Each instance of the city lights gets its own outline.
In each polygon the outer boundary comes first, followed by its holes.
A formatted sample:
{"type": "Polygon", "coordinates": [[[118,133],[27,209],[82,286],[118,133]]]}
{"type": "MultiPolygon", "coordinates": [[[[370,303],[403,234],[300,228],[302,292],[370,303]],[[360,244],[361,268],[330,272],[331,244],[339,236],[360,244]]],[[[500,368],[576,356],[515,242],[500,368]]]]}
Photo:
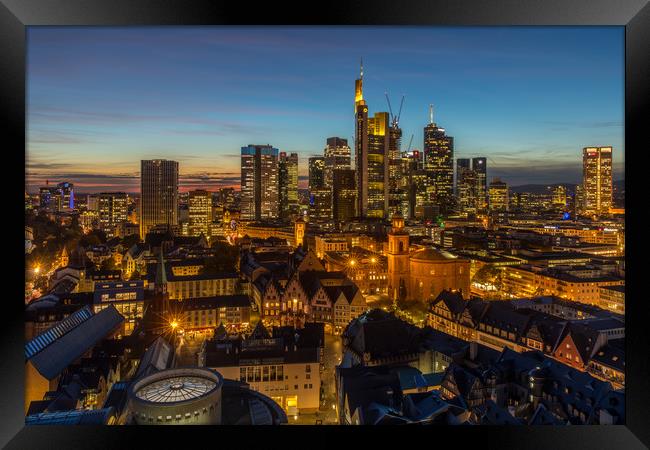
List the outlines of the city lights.
{"type": "MultiPolygon", "coordinates": [[[[582,98],[548,93],[549,78],[558,88],[558,76],[540,77],[538,58],[515,58],[548,101],[527,106],[518,90],[518,102],[508,101],[522,83],[495,83],[492,113],[472,100],[436,93],[430,81],[459,93],[446,72],[458,73],[454,56],[442,60],[418,57],[417,77],[396,78],[391,89],[405,89],[407,113],[403,116],[388,94],[377,103],[377,81],[408,71],[391,59],[391,73],[377,55],[383,40],[362,40],[356,35],[358,49],[374,43],[368,65],[330,59],[345,32],[309,58],[309,77],[281,77],[286,62],[306,62],[289,51],[276,64],[247,65],[247,75],[234,77],[232,93],[228,83],[212,83],[218,93],[208,96],[191,90],[211,77],[192,80],[195,70],[183,70],[193,116],[166,114],[161,122],[163,139],[146,142],[155,126],[107,146],[125,154],[111,155],[115,168],[104,167],[102,157],[77,153],[58,161],[67,145],[52,141],[48,161],[29,161],[42,179],[27,183],[25,196],[25,365],[31,385],[26,389],[25,422],[57,414],[85,415],[84,421],[105,420],[128,425],[205,424],[619,424],[625,419],[625,182],[621,177],[624,149],[618,132],[620,127],[567,127],[551,141],[526,135],[521,122],[496,119],[529,117],[534,107],[536,123],[612,123],[616,120],[616,108],[588,108],[589,103],[549,109],[582,98]],[[304,114],[294,95],[280,95],[298,78],[322,114],[304,114]],[[216,132],[201,132],[200,127],[217,119],[203,115],[219,106],[233,114],[216,132]],[[335,111],[324,95],[348,96],[349,105],[335,111]],[[310,67],[319,57],[323,66],[344,74],[333,78],[310,67]],[[245,84],[264,71],[265,83],[245,84]],[[485,111],[480,121],[468,119],[474,110],[485,111]],[[515,104],[520,110],[495,116],[515,104]],[[574,117],[578,107],[590,115],[574,117]],[[352,81],[355,82],[353,131],[352,81]],[[203,153],[205,148],[232,150],[203,153]]],[[[50,72],[44,64],[55,60],[65,72],[58,44],[34,53],[39,76],[25,78],[36,86],[29,114],[46,106],[56,112],[72,102],[67,88],[60,93],[53,90],[61,80],[38,86],[50,72]]],[[[187,58],[228,79],[229,60],[238,61],[266,44],[250,30],[242,42],[257,42],[240,55],[215,46],[209,58],[187,58]]],[[[484,88],[505,70],[494,62],[466,55],[479,69],[462,74],[484,88]]],[[[114,105],[83,104],[110,142],[116,123],[114,105]]],[[[155,64],[160,48],[146,58],[151,70],[133,70],[119,76],[174,73],[167,61],[163,71],[155,64]]],[[[135,92],[139,114],[156,123],[149,91],[135,92]]],[[[113,57],[97,46],[88,75],[113,57]]],[[[390,48],[428,42],[410,38],[427,30],[409,30],[409,39],[395,39],[390,48]]],[[[550,54],[546,59],[556,61],[542,71],[545,74],[566,69],[561,55],[550,54]]],[[[597,72],[600,86],[611,71],[568,70],[586,80],[597,72]]],[[[171,75],[163,80],[172,105],[177,97],[171,75]]],[[[114,96],[110,90],[132,85],[126,79],[109,85],[105,97],[114,96]]],[[[78,115],[59,114],[50,129],[78,115]]],[[[469,51],[481,41],[451,47],[469,51]]],[[[74,60],[73,68],[86,64],[84,57],[74,60]]],[[[134,40],[146,47],[155,38],[134,40]]],[[[415,62],[410,52],[393,52],[415,62]]],[[[191,33],[179,40],[180,47],[191,40],[191,33]]],[[[202,53],[203,44],[186,50],[202,53]]],[[[288,40],[302,39],[304,29],[288,40]]]]}

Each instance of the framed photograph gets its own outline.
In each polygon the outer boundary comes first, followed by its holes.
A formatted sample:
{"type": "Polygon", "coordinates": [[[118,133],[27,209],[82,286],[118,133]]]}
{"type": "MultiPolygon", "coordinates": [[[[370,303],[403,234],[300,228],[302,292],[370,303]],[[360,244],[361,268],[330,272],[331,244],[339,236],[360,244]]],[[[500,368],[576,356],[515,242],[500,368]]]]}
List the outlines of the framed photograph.
{"type": "MultiPolygon", "coordinates": [[[[166,446],[235,443],[242,445],[348,445],[350,438],[379,445],[445,441],[491,448],[647,448],[650,377],[647,324],[650,318],[642,297],[643,177],[648,139],[643,118],[650,95],[650,7],[646,1],[550,1],[366,2],[296,6],[167,1],[1,1],[2,100],[12,166],[24,163],[24,211],[12,194],[7,217],[25,217],[24,280],[24,303],[18,302],[20,282],[7,280],[13,294],[5,302],[2,444],[9,448],[129,448],[141,437],[166,446]]],[[[19,174],[10,189],[22,190],[19,174]]]]}

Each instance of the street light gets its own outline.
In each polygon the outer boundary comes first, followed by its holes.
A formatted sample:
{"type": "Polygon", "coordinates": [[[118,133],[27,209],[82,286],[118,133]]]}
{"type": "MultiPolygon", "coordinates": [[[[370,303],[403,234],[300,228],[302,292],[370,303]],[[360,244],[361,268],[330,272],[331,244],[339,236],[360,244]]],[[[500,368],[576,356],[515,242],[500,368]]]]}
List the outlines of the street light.
{"type": "Polygon", "coordinates": [[[174,331],[178,326],[178,322],[175,320],[173,320],[170,324],[171,327],[174,331]]]}
{"type": "Polygon", "coordinates": [[[34,269],[34,273],[37,274],[40,272],[40,266],[37,265],[34,269]]]}

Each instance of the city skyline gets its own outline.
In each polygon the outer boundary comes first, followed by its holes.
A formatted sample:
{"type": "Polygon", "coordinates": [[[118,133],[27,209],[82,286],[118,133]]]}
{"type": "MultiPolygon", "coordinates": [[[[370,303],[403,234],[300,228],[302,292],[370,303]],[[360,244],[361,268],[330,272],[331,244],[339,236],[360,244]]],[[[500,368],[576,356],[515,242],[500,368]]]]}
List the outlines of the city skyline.
{"type": "Polygon", "coordinates": [[[422,149],[422,129],[428,122],[428,103],[434,103],[434,121],[455,138],[455,158],[488,157],[489,181],[498,176],[512,186],[527,184],[580,183],[583,147],[613,146],[613,180],[622,179],[624,166],[623,119],[623,32],[612,27],[512,28],[331,27],[299,28],[230,27],[103,29],[48,27],[28,30],[27,187],[33,193],[46,182],[72,181],[79,192],[139,191],[139,160],[164,158],[179,161],[180,190],[239,187],[239,149],[250,144],[269,144],[283,152],[299,154],[299,187],[306,188],[308,157],[322,154],[327,138],[337,136],[353,143],[353,83],[358,74],[359,56],[364,59],[364,96],[372,112],[388,111],[384,92],[388,90],[394,109],[404,93],[402,151],[413,133],[413,148],[422,149]]]}

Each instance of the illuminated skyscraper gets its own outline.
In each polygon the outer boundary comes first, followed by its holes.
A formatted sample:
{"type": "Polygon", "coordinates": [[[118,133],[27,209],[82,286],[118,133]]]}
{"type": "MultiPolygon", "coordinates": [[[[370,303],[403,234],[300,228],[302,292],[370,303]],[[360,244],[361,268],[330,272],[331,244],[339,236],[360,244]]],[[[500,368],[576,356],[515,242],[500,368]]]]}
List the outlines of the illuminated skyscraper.
{"type": "Polygon", "coordinates": [[[212,193],[205,190],[194,190],[189,192],[188,199],[188,236],[199,236],[202,234],[208,239],[211,235],[212,213],[212,193]]]}
{"type": "Polygon", "coordinates": [[[279,159],[279,217],[285,219],[298,212],[298,157],[297,153],[292,153],[288,155],[281,151],[279,159]]]}
{"type": "Polygon", "coordinates": [[[486,211],[487,207],[487,157],[476,157],[472,159],[472,169],[476,177],[476,202],[477,212],[481,213],[486,211]]]}
{"type": "Polygon", "coordinates": [[[148,231],[156,225],[165,225],[174,226],[178,225],[178,186],[179,164],[175,161],[159,159],[155,160],[141,160],[141,167],[140,229],[140,236],[144,239],[148,231]]]}
{"type": "Polygon", "coordinates": [[[402,214],[401,203],[403,195],[406,191],[401,188],[400,183],[402,176],[401,142],[402,132],[398,125],[397,118],[393,118],[389,130],[388,160],[389,162],[388,174],[389,194],[388,215],[391,217],[398,213],[402,214]]]}
{"type": "Polygon", "coordinates": [[[368,171],[366,175],[367,177],[366,193],[367,197],[366,212],[367,217],[383,218],[387,217],[389,198],[389,115],[387,112],[377,112],[373,117],[368,119],[367,152],[366,163],[368,171]]]}
{"type": "Polygon", "coordinates": [[[485,211],[486,205],[486,158],[482,157],[472,158],[473,159],[463,158],[457,159],[456,176],[456,194],[458,201],[458,207],[459,211],[464,213],[473,214],[485,211]]]}
{"type": "Polygon", "coordinates": [[[495,178],[490,184],[489,189],[489,207],[490,211],[498,212],[509,211],[509,191],[507,183],[503,182],[499,178],[495,178]]]}
{"type": "Polygon", "coordinates": [[[111,237],[114,234],[115,228],[118,224],[128,221],[128,195],[123,192],[115,192],[111,193],[101,193],[97,196],[99,224],[100,228],[106,232],[107,236],[111,237]]]}
{"type": "Polygon", "coordinates": [[[583,149],[583,181],[582,186],[583,204],[582,213],[586,215],[597,216],[604,214],[608,214],[612,204],[612,147],[587,147],[583,149]]]}
{"type": "Polygon", "coordinates": [[[59,196],[59,211],[70,211],[74,210],[74,184],[66,182],[60,182],[57,186],[59,196]]]}
{"type": "Polygon", "coordinates": [[[332,211],[333,219],[337,221],[348,221],[356,216],[356,196],[355,171],[351,169],[336,169],[333,173],[333,184],[335,187],[332,192],[332,211]]]}
{"type": "Polygon", "coordinates": [[[437,126],[433,119],[433,108],[430,104],[430,122],[424,129],[424,168],[428,172],[430,180],[427,189],[431,200],[438,204],[442,211],[447,211],[451,205],[453,196],[453,137],[446,135],[445,129],[437,126]]]}
{"type": "Polygon", "coordinates": [[[357,197],[357,211],[360,216],[382,218],[387,217],[389,190],[389,114],[385,112],[376,113],[373,118],[368,118],[368,107],[363,97],[363,65],[361,64],[360,76],[355,83],[355,153],[357,197]]]}
{"type": "Polygon", "coordinates": [[[310,221],[322,222],[331,220],[332,215],[332,189],[325,184],[325,157],[311,157],[309,160],[309,215],[310,221]]]}
{"type": "Polygon", "coordinates": [[[416,199],[418,196],[418,189],[424,189],[420,196],[420,204],[426,193],[425,189],[426,183],[426,177],[421,178],[419,174],[423,174],[422,153],[418,150],[414,150],[409,152],[403,152],[401,158],[400,178],[398,184],[401,193],[400,198],[400,213],[403,217],[412,219],[415,218],[415,211],[416,199]]]}
{"type": "Polygon", "coordinates": [[[325,185],[325,161],[324,157],[317,156],[319,157],[310,157],[309,160],[308,169],[309,173],[308,177],[309,177],[308,187],[310,191],[317,188],[323,188],[325,185]]]}
{"type": "Polygon", "coordinates": [[[279,217],[279,170],[278,165],[279,150],[269,145],[250,145],[241,148],[241,219],[248,220],[275,219],[279,217]]]}
{"type": "Polygon", "coordinates": [[[327,139],[327,143],[324,152],[324,182],[326,186],[331,187],[333,182],[333,171],[341,169],[351,169],[351,151],[347,139],[343,139],[338,137],[331,137],[327,139]]]}

